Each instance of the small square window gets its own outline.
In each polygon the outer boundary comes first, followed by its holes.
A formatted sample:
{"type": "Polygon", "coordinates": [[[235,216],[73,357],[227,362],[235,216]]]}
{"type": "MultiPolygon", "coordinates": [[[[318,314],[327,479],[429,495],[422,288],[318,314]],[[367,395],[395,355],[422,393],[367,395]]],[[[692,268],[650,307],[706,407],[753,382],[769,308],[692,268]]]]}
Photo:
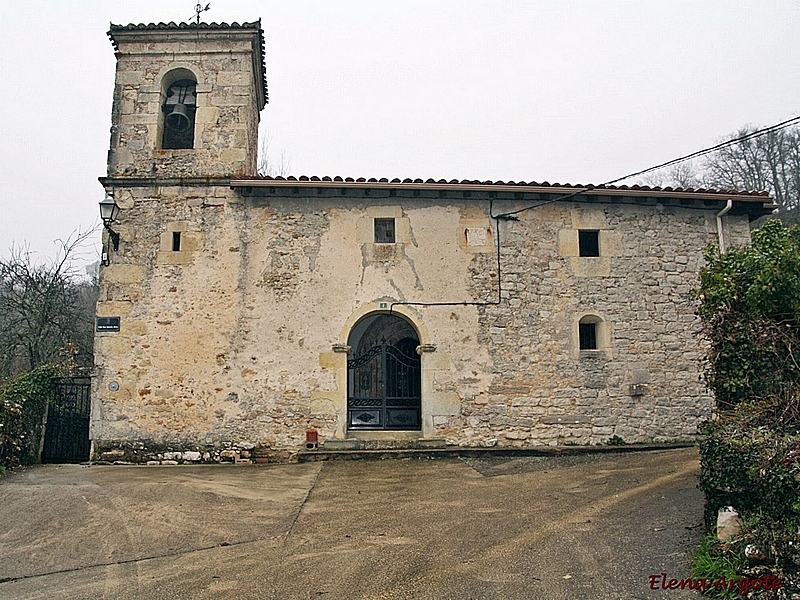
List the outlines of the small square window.
{"type": "Polygon", "coordinates": [[[584,257],[596,257],[600,256],[599,247],[599,231],[595,230],[579,230],[578,234],[579,238],[579,256],[584,257]]]}
{"type": "Polygon", "coordinates": [[[597,350],[597,323],[579,323],[579,344],[580,350],[597,350]]]}
{"type": "Polygon", "coordinates": [[[172,251],[176,251],[176,252],[181,250],[181,232],[177,231],[172,232],[172,251]]]}
{"type": "Polygon", "coordinates": [[[375,243],[395,243],[395,218],[376,218],[374,221],[374,239],[375,243]]]}

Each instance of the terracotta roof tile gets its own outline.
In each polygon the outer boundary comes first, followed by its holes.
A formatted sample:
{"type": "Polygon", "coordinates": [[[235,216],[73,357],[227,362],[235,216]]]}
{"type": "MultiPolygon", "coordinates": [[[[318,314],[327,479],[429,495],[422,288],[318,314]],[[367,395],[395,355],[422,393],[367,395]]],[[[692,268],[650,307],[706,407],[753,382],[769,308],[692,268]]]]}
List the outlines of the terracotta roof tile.
{"type": "Polygon", "coordinates": [[[420,185],[456,188],[466,186],[548,188],[573,191],[580,189],[591,190],[595,193],[605,190],[612,192],[624,191],[645,193],[652,192],[684,194],[694,194],[736,196],[767,201],[771,198],[766,191],[751,192],[736,190],[723,190],[689,187],[685,188],[668,186],[664,187],[640,185],[603,185],[537,182],[490,180],[483,181],[475,180],[457,180],[408,178],[401,179],[375,178],[357,178],[337,176],[314,177],[302,176],[298,177],[292,176],[254,176],[248,177],[244,176],[233,179],[239,182],[251,181],[268,182],[318,182],[362,184],[367,188],[369,184],[394,185],[400,187],[407,185],[420,185]]]}

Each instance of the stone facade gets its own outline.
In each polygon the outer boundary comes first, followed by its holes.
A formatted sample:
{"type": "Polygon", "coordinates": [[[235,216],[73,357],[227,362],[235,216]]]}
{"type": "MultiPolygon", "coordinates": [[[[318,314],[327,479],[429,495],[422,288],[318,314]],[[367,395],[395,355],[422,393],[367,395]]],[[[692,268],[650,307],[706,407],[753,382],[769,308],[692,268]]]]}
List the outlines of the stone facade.
{"type": "Polygon", "coordinates": [[[119,332],[97,332],[91,432],[95,458],[137,460],[245,460],[303,449],[308,429],[317,430],[321,446],[356,439],[379,445],[443,443],[462,446],[524,446],[604,443],[616,435],[628,443],[694,439],[698,424],[710,414],[711,398],[700,379],[702,352],[693,296],[706,245],[719,239],[718,214],[727,207],[721,230],[726,245],[749,240],[749,219],[768,211],[769,198],[759,195],[686,190],[598,188],[559,201],[582,188],[543,184],[256,177],[257,114],[266,99],[259,24],[190,27],[173,25],[112,27],[111,36],[119,51],[108,176],[100,180],[122,210],[113,226],[121,241],[102,270],[98,316],[120,316],[119,332]],[[371,316],[391,314],[404,319],[396,338],[415,332],[420,366],[421,428],[402,430],[362,430],[348,425],[348,361],[360,323],[371,316]],[[194,149],[159,150],[164,81],[174,70],[188,70],[198,83],[194,149]],[[375,219],[392,219],[394,242],[375,242],[375,219]],[[580,231],[595,234],[600,256],[581,256],[580,231]],[[594,333],[589,348],[581,349],[582,322],[594,333]],[[535,206],[505,219],[492,217],[535,206]]]}

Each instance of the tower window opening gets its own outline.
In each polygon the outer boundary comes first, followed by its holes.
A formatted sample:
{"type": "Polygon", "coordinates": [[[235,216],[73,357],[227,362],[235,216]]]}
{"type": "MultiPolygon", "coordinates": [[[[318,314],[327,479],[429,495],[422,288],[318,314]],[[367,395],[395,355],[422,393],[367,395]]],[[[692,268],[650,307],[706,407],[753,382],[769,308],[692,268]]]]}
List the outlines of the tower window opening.
{"type": "Polygon", "coordinates": [[[196,108],[196,82],[190,79],[182,79],[172,83],[167,90],[166,99],[162,107],[164,114],[164,122],[162,144],[162,149],[193,149],[196,108]]]}

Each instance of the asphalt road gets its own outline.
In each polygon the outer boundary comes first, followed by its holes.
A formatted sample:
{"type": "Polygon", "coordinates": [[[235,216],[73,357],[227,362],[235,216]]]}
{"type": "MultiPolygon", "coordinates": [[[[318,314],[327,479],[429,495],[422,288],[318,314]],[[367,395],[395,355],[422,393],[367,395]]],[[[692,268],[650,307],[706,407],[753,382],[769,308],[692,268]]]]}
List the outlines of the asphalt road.
{"type": "Polygon", "coordinates": [[[261,466],[38,466],[0,479],[0,598],[290,599],[476,599],[590,599],[699,598],[692,590],[650,590],[650,575],[665,572],[669,578],[687,578],[690,556],[701,535],[702,495],[697,488],[698,456],[694,448],[667,451],[579,456],[470,459],[351,461],[261,466]]]}

